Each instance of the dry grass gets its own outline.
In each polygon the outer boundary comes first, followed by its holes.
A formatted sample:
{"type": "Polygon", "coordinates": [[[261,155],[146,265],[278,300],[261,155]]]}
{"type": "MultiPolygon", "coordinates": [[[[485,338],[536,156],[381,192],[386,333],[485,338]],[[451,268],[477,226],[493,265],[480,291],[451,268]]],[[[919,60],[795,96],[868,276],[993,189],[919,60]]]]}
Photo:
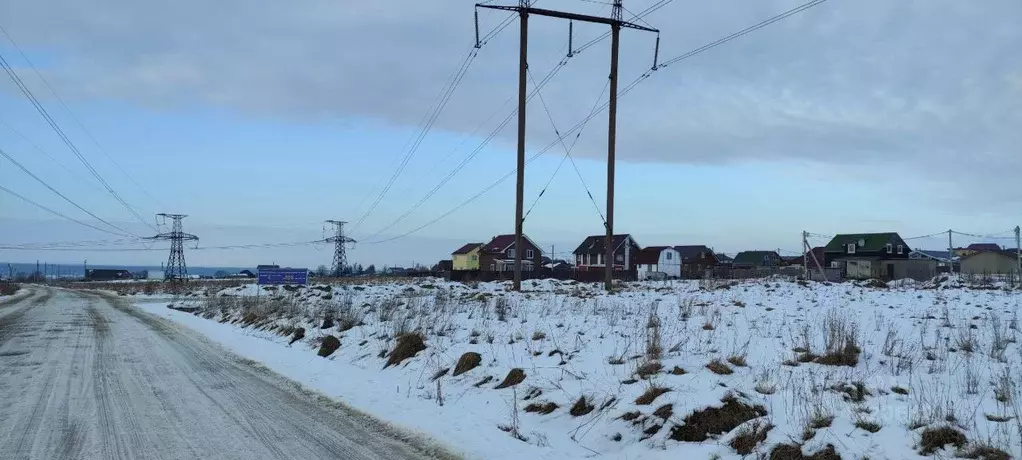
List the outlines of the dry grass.
{"type": "Polygon", "coordinates": [[[590,413],[594,410],[594,406],[588,402],[585,396],[581,396],[572,406],[569,411],[572,416],[577,417],[586,415],[590,413]]]}
{"type": "Polygon", "coordinates": [[[292,345],[299,340],[303,339],[305,336],[305,328],[299,327],[293,330],[292,337],[288,345],[292,345]]]}
{"type": "Polygon", "coordinates": [[[909,394],[909,390],[902,387],[896,386],[894,386],[889,389],[894,393],[902,395],[907,395],[909,394]]]}
{"type": "Polygon", "coordinates": [[[715,374],[720,375],[729,375],[735,372],[728,366],[718,359],[715,359],[706,365],[705,367],[715,374]]]}
{"type": "Polygon", "coordinates": [[[511,369],[505,378],[495,389],[503,389],[512,387],[517,385],[521,383],[525,380],[526,376],[525,371],[519,368],[511,369]]]}
{"type": "Polygon", "coordinates": [[[338,338],[331,335],[328,335],[323,338],[318,354],[319,356],[323,357],[327,357],[334,353],[338,349],[340,348],[341,344],[338,338]]]}
{"type": "Polygon", "coordinates": [[[657,398],[663,394],[668,392],[672,390],[667,388],[654,386],[650,386],[646,391],[635,400],[635,405],[650,405],[657,398]]]}
{"type": "Polygon", "coordinates": [[[636,374],[642,379],[647,379],[651,376],[658,374],[663,368],[662,364],[656,361],[648,361],[639,365],[636,370],[636,374]]]}
{"type": "Polygon", "coordinates": [[[748,366],[744,355],[735,355],[728,358],[727,361],[733,365],[737,367],[746,367],[748,366]]]}
{"type": "Polygon", "coordinates": [[[745,422],[767,415],[767,411],[761,406],[752,406],[740,401],[731,394],[722,399],[723,406],[719,408],[709,408],[694,412],[684,419],[684,424],[676,426],[671,430],[670,439],[686,442],[700,442],[709,439],[711,435],[718,435],[728,433],[745,422]]]}
{"type": "Polygon", "coordinates": [[[825,448],[809,456],[804,455],[802,451],[801,446],[793,444],[779,444],[772,449],[768,458],[770,460],[841,460],[840,456],[832,445],[828,444],[825,448]]]}
{"type": "Polygon", "coordinates": [[[426,349],[423,336],[418,333],[406,333],[397,337],[397,343],[392,351],[387,355],[388,359],[384,368],[397,365],[405,360],[415,356],[417,353],[426,349]]]}
{"type": "Polygon", "coordinates": [[[673,414],[673,404],[666,404],[661,406],[654,411],[652,415],[659,418],[666,420],[670,418],[673,414]]]}
{"type": "Polygon", "coordinates": [[[1005,451],[988,445],[977,444],[968,447],[957,455],[963,458],[987,460],[1011,460],[1012,456],[1005,451]]]}
{"type": "Polygon", "coordinates": [[[866,431],[872,433],[878,432],[882,429],[882,425],[876,422],[872,421],[868,421],[863,419],[858,419],[855,424],[855,427],[866,431]]]}
{"type": "Polygon", "coordinates": [[[543,415],[547,415],[555,411],[559,406],[552,402],[547,402],[543,403],[532,403],[528,405],[524,408],[524,411],[530,413],[538,413],[543,415]]]}
{"type": "Polygon", "coordinates": [[[760,443],[766,440],[768,432],[773,428],[773,425],[763,422],[755,422],[750,425],[742,428],[730,442],[729,445],[739,454],[744,456],[752,453],[760,443]]]}
{"type": "Polygon", "coordinates": [[[954,428],[947,426],[937,427],[927,428],[922,432],[920,446],[920,453],[923,455],[931,455],[946,446],[949,445],[959,448],[963,447],[968,441],[965,435],[960,431],[954,428]]]}
{"type": "Polygon", "coordinates": [[[457,376],[469,371],[477,367],[481,364],[482,359],[480,354],[475,352],[465,352],[459,359],[454,368],[453,376],[457,376]]]}

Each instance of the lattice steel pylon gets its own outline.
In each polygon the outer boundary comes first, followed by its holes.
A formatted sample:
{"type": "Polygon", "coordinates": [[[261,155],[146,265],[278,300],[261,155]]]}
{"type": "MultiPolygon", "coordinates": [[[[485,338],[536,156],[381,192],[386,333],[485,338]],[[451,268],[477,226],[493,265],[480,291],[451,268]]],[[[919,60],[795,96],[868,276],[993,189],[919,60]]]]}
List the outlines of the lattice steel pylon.
{"type": "Polygon", "coordinates": [[[188,215],[180,214],[171,214],[161,213],[156,215],[164,218],[164,223],[166,218],[172,219],[172,226],[170,232],[161,233],[145,239],[158,240],[169,240],[171,243],[170,252],[165,270],[165,278],[172,280],[186,280],[188,275],[184,254],[184,241],[198,241],[200,238],[195,235],[183,232],[183,228],[182,219],[188,215]]]}
{"type": "Polygon", "coordinates": [[[333,236],[326,239],[327,242],[333,242],[335,246],[331,270],[331,275],[335,277],[340,277],[344,269],[347,265],[346,254],[346,245],[349,243],[356,243],[354,239],[345,236],[344,231],[344,225],[348,222],[335,220],[324,221],[335,226],[335,232],[333,236]]]}

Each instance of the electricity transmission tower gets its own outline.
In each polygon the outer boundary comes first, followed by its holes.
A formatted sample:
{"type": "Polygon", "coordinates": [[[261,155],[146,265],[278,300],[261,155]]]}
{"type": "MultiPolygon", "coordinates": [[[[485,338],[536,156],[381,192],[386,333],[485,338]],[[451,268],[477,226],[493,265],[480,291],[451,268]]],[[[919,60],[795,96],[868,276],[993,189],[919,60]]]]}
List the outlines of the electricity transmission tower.
{"type": "Polygon", "coordinates": [[[357,241],[344,235],[344,225],[348,222],[335,220],[327,220],[326,222],[335,226],[334,236],[327,238],[326,242],[333,242],[335,245],[333,259],[331,269],[331,275],[335,277],[341,277],[343,269],[347,266],[346,253],[346,245],[349,243],[354,243],[357,241]]]}
{"type": "MultiPolygon", "coordinates": [[[[612,290],[612,277],[614,266],[613,221],[616,133],[616,119],[618,88],[619,33],[621,28],[628,28],[658,33],[657,48],[659,43],[659,30],[643,26],[622,20],[622,0],[613,0],[612,17],[608,18],[530,7],[530,0],[519,0],[518,6],[503,5],[475,4],[476,8],[492,9],[517,12],[520,18],[520,39],[517,164],[515,239],[515,256],[513,290],[520,290],[521,284],[522,255],[524,251],[520,250],[523,230],[524,169],[525,163],[526,101],[527,52],[528,46],[528,18],[530,14],[577,21],[609,25],[611,29],[611,54],[609,92],[608,161],[607,182],[606,251],[605,290],[612,290]]],[[[476,47],[480,47],[478,35],[478,14],[476,20],[476,47]]],[[[571,22],[569,25],[569,56],[574,52],[570,48],[571,22]]],[[[655,52],[653,69],[657,67],[655,52]]]]}
{"type": "Polygon", "coordinates": [[[165,278],[172,280],[183,280],[187,279],[187,268],[184,256],[184,241],[197,241],[200,239],[195,235],[183,232],[182,219],[188,216],[183,214],[171,214],[161,213],[156,215],[164,218],[164,224],[167,218],[172,219],[172,226],[170,232],[160,233],[152,237],[145,238],[152,240],[169,240],[171,243],[170,252],[165,270],[165,278]]]}

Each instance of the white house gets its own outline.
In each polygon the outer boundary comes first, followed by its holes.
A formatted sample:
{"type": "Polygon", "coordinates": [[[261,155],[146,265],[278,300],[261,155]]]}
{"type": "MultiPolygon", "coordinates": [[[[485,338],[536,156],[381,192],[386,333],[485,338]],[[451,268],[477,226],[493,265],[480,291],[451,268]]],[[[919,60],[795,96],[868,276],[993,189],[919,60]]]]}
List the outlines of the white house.
{"type": "Polygon", "coordinates": [[[645,248],[639,252],[636,258],[636,262],[639,280],[652,279],[675,278],[679,278],[681,274],[682,261],[681,254],[675,248],[664,246],[654,246],[645,248]]]}

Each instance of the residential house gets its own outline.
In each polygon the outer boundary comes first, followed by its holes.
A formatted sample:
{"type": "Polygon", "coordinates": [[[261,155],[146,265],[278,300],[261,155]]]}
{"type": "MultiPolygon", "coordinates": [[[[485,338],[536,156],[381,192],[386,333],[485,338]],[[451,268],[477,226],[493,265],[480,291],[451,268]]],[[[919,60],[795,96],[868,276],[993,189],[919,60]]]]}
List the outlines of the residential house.
{"type": "Polygon", "coordinates": [[[840,234],[835,236],[824,249],[824,255],[828,267],[843,268],[846,278],[855,279],[882,279],[887,280],[909,278],[920,280],[932,278],[936,273],[936,261],[925,259],[910,259],[909,255],[912,251],[905,241],[895,232],[884,233],[840,234]]]}
{"type": "MultiPolygon", "coordinates": [[[[515,234],[508,235],[498,235],[479,249],[479,266],[481,271],[500,272],[513,272],[517,249],[515,245],[515,234]]],[[[533,271],[542,265],[542,252],[539,246],[523,234],[522,241],[522,271],[533,271]]]]}
{"type": "Polygon", "coordinates": [[[479,253],[484,243],[470,243],[461,247],[452,253],[452,264],[453,270],[462,271],[471,271],[480,269],[479,260],[479,253]]]}
{"type": "Polygon", "coordinates": [[[782,265],[783,260],[779,254],[775,251],[746,251],[740,252],[733,258],[732,267],[738,269],[758,268],[767,267],[776,267],[782,265]]]}
{"type": "Polygon", "coordinates": [[[731,266],[734,260],[733,258],[723,253],[716,253],[715,256],[718,262],[718,265],[725,266],[731,266]]]}
{"type": "Polygon", "coordinates": [[[661,257],[665,257],[677,259],[677,255],[673,248],[666,246],[651,246],[639,250],[635,256],[634,261],[636,265],[638,280],[655,279],[664,279],[669,275],[660,268],[661,257]]]}
{"type": "Polygon", "coordinates": [[[444,259],[446,260],[440,260],[437,264],[432,267],[432,272],[437,273],[448,272],[453,270],[453,260],[444,259]]]}
{"type": "Polygon", "coordinates": [[[954,251],[955,256],[960,257],[966,257],[982,251],[992,251],[994,252],[1003,250],[1000,246],[994,243],[974,243],[965,248],[955,248],[954,251]]]}
{"type": "MultiPolygon", "coordinates": [[[[581,271],[602,270],[606,269],[606,236],[601,234],[596,236],[588,236],[573,252],[576,268],[581,271]]],[[[611,242],[614,258],[612,265],[614,270],[632,271],[636,269],[636,257],[641,248],[629,234],[612,235],[611,242]]]]}
{"type": "Polygon", "coordinates": [[[985,250],[975,252],[961,259],[961,273],[971,275],[1000,275],[1017,273],[1019,270],[1017,249],[1003,250],[998,249],[997,251],[985,250]]]}

